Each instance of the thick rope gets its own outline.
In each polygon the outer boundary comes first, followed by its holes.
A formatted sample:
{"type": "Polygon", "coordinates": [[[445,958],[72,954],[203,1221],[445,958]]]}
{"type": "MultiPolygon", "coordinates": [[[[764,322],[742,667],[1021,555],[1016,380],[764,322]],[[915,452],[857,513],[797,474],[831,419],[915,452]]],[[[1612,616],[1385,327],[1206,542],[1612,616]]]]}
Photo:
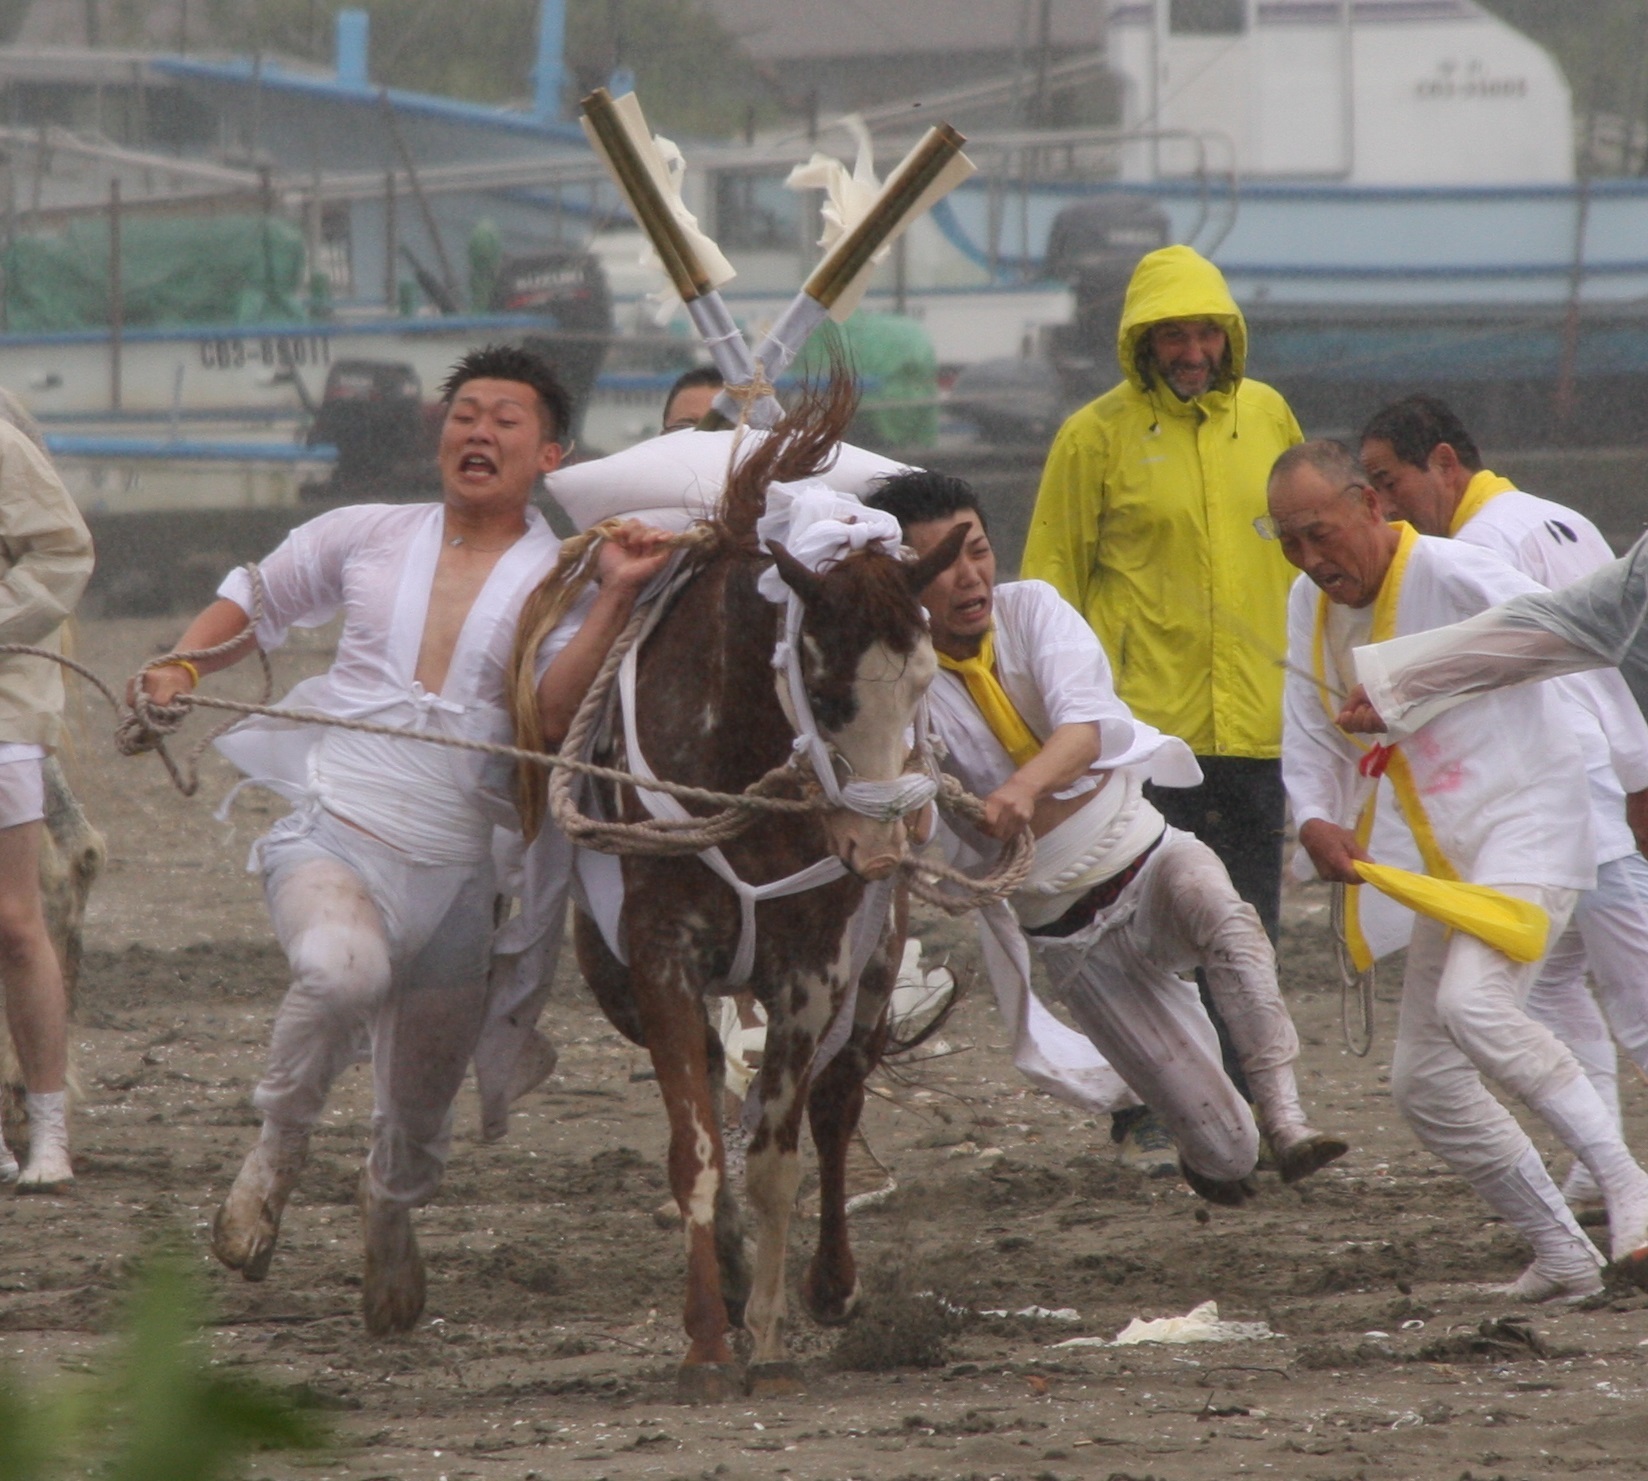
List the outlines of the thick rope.
{"type": "MultiPolygon", "coordinates": [[[[193,664],[223,656],[247,644],[262,618],[264,588],[256,565],[249,565],[253,608],[245,631],[209,648],[173,651],[145,663],[131,679],[131,705],[92,670],[58,652],[32,645],[0,644],[0,655],[32,656],[54,662],[89,682],[117,713],[115,744],[122,755],[157,752],[178,791],[192,797],[199,789],[199,763],[207,747],[241,718],[256,716],[443,745],[550,770],[549,813],[573,842],[607,853],[636,856],[678,856],[698,853],[736,838],[762,814],[821,814],[834,808],[793,756],[736,795],[660,779],[644,780],[622,769],[600,765],[580,757],[601,722],[623,658],[645,630],[648,611],[638,608],[611,649],[578,709],[559,754],[270,705],[273,678],[267,654],[257,649],[263,673],[263,701],[246,703],[188,692],[164,707],[150,700],[142,680],[149,671],[183,661],[193,664]],[[573,797],[573,775],[665,794],[685,803],[716,809],[710,816],[685,820],[612,821],[585,816],[573,797]],[[179,765],[164,744],[196,709],[224,711],[232,717],[202,738],[179,765]],[[795,788],[802,796],[780,795],[795,788]]],[[[973,877],[934,860],[908,855],[900,863],[915,896],[955,916],[1012,893],[1030,873],[1034,844],[1027,831],[1010,840],[991,874],[973,877]]],[[[983,819],[983,803],[946,774],[936,803],[947,812],[975,825],[983,819]]]]}

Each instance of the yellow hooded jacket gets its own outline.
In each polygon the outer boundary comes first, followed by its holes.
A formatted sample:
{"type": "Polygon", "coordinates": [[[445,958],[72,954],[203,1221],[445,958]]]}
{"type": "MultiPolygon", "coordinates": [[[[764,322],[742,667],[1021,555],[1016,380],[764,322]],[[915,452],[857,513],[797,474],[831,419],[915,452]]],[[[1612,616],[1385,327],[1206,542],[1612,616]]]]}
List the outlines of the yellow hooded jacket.
{"type": "Polygon", "coordinates": [[[1287,596],[1294,575],[1277,545],[1257,535],[1252,520],[1266,511],[1266,480],[1277,455],[1303,438],[1297,421],[1279,392],[1243,376],[1247,349],[1246,324],[1217,267],[1186,246],[1171,246],[1144,256],[1130,281],[1117,336],[1124,382],[1071,416],[1058,433],[1045,466],[1022,562],[1022,576],[1047,581],[1087,616],[1113,664],[1119,695],[1141,719],[1184,740],[1198,755],[1273,758],[1279,755],[1287,596]],[[1185,403],[1161,382],[1148,386],[1135,360],[1148,326],[1169,319],[1211,319],[1228,335],[1233,383],[1185,403]]]}

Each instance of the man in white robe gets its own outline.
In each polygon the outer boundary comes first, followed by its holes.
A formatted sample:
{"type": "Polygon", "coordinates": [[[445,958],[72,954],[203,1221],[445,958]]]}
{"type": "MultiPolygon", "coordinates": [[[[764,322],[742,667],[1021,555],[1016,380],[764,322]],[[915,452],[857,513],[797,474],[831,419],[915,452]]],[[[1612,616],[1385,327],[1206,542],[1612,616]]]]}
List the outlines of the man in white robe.
{"type": "MultiPolygon", "coordinates": [[[[1392,1096],[1423,1144],[1443,1159],[1533,1244],[1535,1261],[1504,1293],[1526,1300],[1579,1299],[1600,1290],[1599,1257],[1566,1206],[1525,1132],[1482,1083],[1484,1074],[1527,1103],[1589,1168],[1607,1199],[1615,1259],[1648,1278],[1648,1175],[1632,1160],[1604,1103],[1565,1046],[1523,1010],[1537,966],[1518,962],[1476,937],[1420,916],[1409,948],[1392,1074],[1392,1096]]],[[[1536,585],[1483,551],[1388,524],[1365,472],[1342,445],[1315,441],[1283,453],[1271,478],[1269,531],[1303,573],[1290,597],[1290,670],[1284,705],[1284,774],[1301,844],[1323,879],[1359,886],[1355,863],[1369,858],[1355,825],[1371,801],[1361,777],[1365,748],[1335,724],[1333,694],[1351,687],[1351,650],[1372,635],[1411,632],[1446,623],[1536,585]]],[[[1497,695],[1439,718],[1382,761],[1429,873],[1484,885],[1542,908],[1559,934],[1579,892],[1594,885],[1595,859],[1587,785],[1576,742],[1553,694],[1532,689],[1497,695]]]]}
{"type": "Polygon", "coordinates": [[[1010,901],[1014,915],[1083,1032],[1137,1095],[1169,1124],[1190,1186],[1212,1201],[1237,1206],[1250,1196],[1261,1128],[1270,1140],[1284,1180],[1300,1179],[1346,1152],[1346,1143],[1311,1130],[1301,1109],[1293,1071],[1299,1041],[1277,987],[1274,952],[1254,909],[1239,897],[1218,855],[1187,832],[1170,827],[1141,791],[1146,778],[1170,785],[1194,785],[1200,772],[1184,743],[1136,720],[1116,695],[1105,655],[1087,622],[1050,585],[1032,580],[996,586],[994,557],[977,500],[966,484],[942,475],[914,471],[887,479],[868,502],[895,515],[918,556],[936,547],[960,524],[971,530],[956,562],[921,593],[942,670],[928,694],[932,726],[948,753],[944,765],[985,802],[984,832],[999,841],[1028,826],[1038,838],[1034,874],[1010,901]],[[1223,1067],[1216,1034],[1194,984],[1179,974],[1203,967],[1255,1097],[1251,1112],[1223,1067]]]}
{"type": "MultiPolygon", "coordinates": [[[[1597,851],[1597,886],[1581,894],[1568,928],[1550,950],[1527,1000],[1527,1011],[1568,1045],[1616,1119],[1621,1124],[1615,1037],[1638,1068],[1648,1075],[1648,866],[1627,823],[1627,812],[1648,803],[1648,727],[1617,672],[1601,671],[1565,685],[1577,702],[1569,711],[1587,770],[1597,851]],[[1588,966],[1598,989],[1594,998],[1585,981],[1588,966]]],[[[1559,589],[1613,561],[1613,552],[1593,523],[1579,512],[1520,490],[1485,466],[1472,436],[1446,403],[1420,392],[1380,409],[1362,432],[1360,458],[1390,517],[1405,520],[1426,536],[1451,537],[1493,552],[1546,588],[1559,589]]],[[[1599,1206],[1602,1196],[1582,1162],[1575,1160],[1563,1185],[1564,1196],[1575,1209],[1599,1206]]]]}
{"type": "MultiPolygon", "coordinates": [[[[453,1100],[478,1042],[487,1010],[496,887],[492,859],[495,826],[515,827],[510,763],[403,738],[253,719],[226,734],[219,747],[254,782],[283,794],[295,809],[254,844],[251,867],[262,874],[274,928],[291,965],[292,983],[276,1017],[266,1073],[252,1097],[264,1124],[213,1224],[213,1253],[251,1281],[266,1276],[285,1207],[332,1082],[369,1044],[375,1097],[371,1147],[363,1178],[365,1324],[373,1334],[409,1329],[422,1311],[425,1280],[409,1213],[436,1193],[449,1149],[453,1100]]],[[[442,503],[345,507],[300,526],[260,567],[261,602],[247,571],[234,572],[178,642],[184,653],[243,640],[217,658],[150,669],[145,687],[160,705],[253,650],[278,647],[289,628],[345,619],[336,657],[326,674],[297,686],[286,705],[451,737],[509,743],[513,734],[505,697],[521,602],[552,567],[559,545],[530,501],[542,477],[559,465],[569,403],[548,364],[529,352],[492,346],[464,357],[443,387],[447,408],[439,445],[442,503]]],[[[610,541],[603,549],[601,592],[545,645],[557,649],[540,689],[546,732],[575,706],[640,590],[663,562],[638,534],[634,549],[610,541]]]]}

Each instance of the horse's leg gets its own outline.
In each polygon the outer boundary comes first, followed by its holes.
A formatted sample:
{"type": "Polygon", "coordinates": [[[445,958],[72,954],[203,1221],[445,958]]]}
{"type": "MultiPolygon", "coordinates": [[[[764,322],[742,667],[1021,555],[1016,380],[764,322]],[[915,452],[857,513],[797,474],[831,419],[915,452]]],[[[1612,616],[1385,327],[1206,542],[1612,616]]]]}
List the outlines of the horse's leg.
{"type": "MultiPolygon", "coordinates": [[[[729,1325],[735,1329],[743,1326],[750,1285],[750,1270],[745,1248],[745,1223],[742,1207],[723,1160],[723,1175],[717,1189],[715,1208],[715,1237],[723,1300],[729,1325]]],[[[707,1076],[712,1101],[718,1107],[722,1104],[726,1069],[725,1051],[718,1033],[706,1023],[706,1054],[707,1076]]]]}
{"type": "Polygon", "coordinates": [[[748,1380],[753,1394],[797,1393],[801,1386],[798,1368],[787,1360],[784,1332],[786,1312],[785,1269],[789,1226],[800,1178],[798,1147],[801,1118],[809,1088],[812,1057],[844,990],[834,975],[794,977],[781,992],[778,1011],[770,1017],[758,1087],[762,1100],[762,1116],[753,1135],[747,1161],[746,1194],[757,1225],[755,1262],[745,1324],[754,1342],[748,1380]]]}
{"type": "Polygon", "coordinates": [[[650,1052],[670,1126],[668,1165],[671,1189],[683,1216],[687,1266],[687,1288],[683,1322],[690,1346],[677,1377],[677,1398],[684,1403],[719,1402],[742,1393],[741,1377],[728,1342],[727,1316],[722,1297],[716,1236],[716,1210],[725,1175],[718,1111],[719,1086],[711,1087],[708,1076],[707,1029],[703,1000],[683,958],[682,942],[641,949],[632,941],[631,978],[640,1031],[650,1052]]]}
{"type": "Polygon", "coordinates": [[[848,1230],[845,1178],[848,1148],[859,1122],[865,1097],[865,1082],[879,1061],[887,1035],[886,1006],[894,985],[905,938],[906,904],[901,892],[894,919],[860,978],[852,1035],[825,1068],[812,1089],[808,1103],[809,1120],[816,1151],[820,1183],[818,1245],[802,1284],[802,1298],[811,1317],[822,1325],[839,1325],[853,1317],[860,1294],[848,1230]]]}
{"type": "Polygon", "coordinates": [[[572,935],[575,953],[581,974],[603,1012],[617,1030],[632,1042],[645,1047],[628,967],[610,951],[595,920],[579,908],[573,911],[572,935]]]}

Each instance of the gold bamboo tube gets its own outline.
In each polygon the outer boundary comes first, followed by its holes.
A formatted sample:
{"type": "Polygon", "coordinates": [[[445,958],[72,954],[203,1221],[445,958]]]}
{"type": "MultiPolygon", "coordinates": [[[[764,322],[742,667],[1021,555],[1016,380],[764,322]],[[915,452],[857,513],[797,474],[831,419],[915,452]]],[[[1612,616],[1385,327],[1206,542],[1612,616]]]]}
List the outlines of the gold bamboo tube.
{"type": "Polygon", "coordinates": [[[860,224],[837,244],[807,279],[804,291],[828,309],[880,247],[965,144],[965,138],[947,123],[930,129],[890,178],[883,197],[860,224]]]}
{"type": "Polygon", "coordinates": [[[614,101],[605,88],[599,88],[583,99],[580,106],[607,155],[617,183],[654,248],[674,288],[684,302],[695,299],[711,289],[709,278],[658,188],[657,183],[635,149],[615,110],[614,101]]]}

